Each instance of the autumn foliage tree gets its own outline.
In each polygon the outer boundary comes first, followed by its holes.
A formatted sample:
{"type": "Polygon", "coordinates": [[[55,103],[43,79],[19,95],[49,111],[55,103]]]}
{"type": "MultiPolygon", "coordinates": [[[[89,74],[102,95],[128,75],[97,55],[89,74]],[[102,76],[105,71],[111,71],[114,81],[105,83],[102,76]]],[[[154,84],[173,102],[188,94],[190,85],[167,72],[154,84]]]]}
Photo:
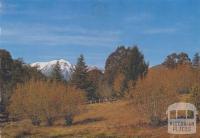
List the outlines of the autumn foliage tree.
{"type": "Polygon", "coordinates": [[[200,85],[196,85],[194,86],[190,89],[191,95],[191,99],[192,103],[196,106],[197,110],[200,110],[200,85]]]}
{"type": "Polygon", "coordinates": [[[192,94],[191,98],[193,102],[197,105],[199,105],[199,89],[200,75],[198,70],[193,68],[190,64],[179,64],[176,68],[172,69],[171,68],[167,68],[164,66],[157,67],[150,69],[148,74],[145,79],[140,79],[137,83],[135,87],[129,87],[130,95],[131,100],[133,103],[141,113],[145,114],[153,125],[159,125],[165,117],[165,112],[168,106],[173,103],[176,102],[180,101],[181,99],[179,98],[180,94],[192,94]]]}
{"type": "Polygon", "coordinates": [[[63,84],[56,81],[47,81],[35,80],[31,80],[29,81],[23,85],[17,85],[10,100],[10,104],[8,108],[8,110],[12,118],[22,119],[23,118],[27,118],[31,119],[33,124],[38,125],[41,123],[39,122],[45,121],[47,125],[52,125],[55,120],[62,117],[65,118],[67,125],[71,125],[74,116],[79,113],[81,109],[84,104],[84,96],[82,91],[71,86],[67,86],[63,84]]]}
{"type": "Polygon", "coordinates": [[[164,117],[165,116],[165,112],[168,106],[169,105],[173,103],[177,100],[177,94],[173,89],[170,83],[170,81],[168,77],[170,75],[169,70],[164,69],[162,70],[150,70],[146,78],[139,80],[134,88],[132,87],[130,91],[131,95],[131,100],[133,103],[137,108],[139,112],[146,115],[152,125],[159,125],[164,117]]]}
{"type": "Polygon", "coordinates": [[[107,83],[102,80],[103,81],[100,81],[98,85],[97,94],[98,98],[105,99],[113,98],[116,94],[114,93],[112,89],[108,84],[109,83],[107,83]]]}
{"type": "Polygon", "coordinates": [[[88,93],[88,97],[90,97],[90,99],[96,99],[100,98],[98,94],[98,91],[99,87],[102,87],[99,85],[102,80],[103,76],[103,74],[101,70],[97,69],[93,69],[89,71],[88,70],[88,74],[87,81],[88,81],[90,86],[89,85],[90,89],[90,92],[88,93]]]}
{"type": "Polygon", "coordinates": [[[8,101],[10,97],[12,94],[12,90],[18,83],[22,83],[21,84],[31,79],[45,79],[44,75],[42,75],[42,73],[35,68],[30,66],[29,65],[24,63],[22,59],[13,59],[11,55],[8,51],[1,49],[0,50],[0,112],[4,110],[8,103],[8,101]]]}
{"type": "Polygon", "coordinates": [[[190,89],[190,98],[191,102],[195,105],[198,111],[200,110],[200,71],[195,65],[194,72],[195,76],[192,87],[190,89]]]}
{"type": "Polygon", "coordinates": [[[125,77],[122,73],[118,73],[117,75],[116,73],[116,76],[114,80],[113,85],[114,94],[118,97],[122,97],[123,95],[124,88],[125,82],[125,77]]]}

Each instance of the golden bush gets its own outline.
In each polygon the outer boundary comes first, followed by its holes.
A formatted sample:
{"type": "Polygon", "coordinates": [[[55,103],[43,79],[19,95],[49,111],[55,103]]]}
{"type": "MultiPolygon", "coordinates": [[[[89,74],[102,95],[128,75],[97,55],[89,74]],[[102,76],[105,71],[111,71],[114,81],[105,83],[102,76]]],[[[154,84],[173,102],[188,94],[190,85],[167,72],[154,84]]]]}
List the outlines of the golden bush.
{"type": "Polygon", "coordinates": [[[66,117],[69,113],[71,118],[75,115],[79,113],[81,109],[85,102],[84,100],[85,100],[84,92],[71,86],[67,85],[54,81],[53,81],[52,81],[30,80],[30,81],[22,85],[17,85],[16,89],[15,89],[11,98],[10,99],[10,104],[8,108],[8,110],[12,118],[19,118],[17,119],[27,118],[31,119],[33,123],[38,124],[42,121],[46,121],[48,125],[52,125],[54,121],[58,118],[62,117],[66,117]]]}
{"type": "Polygon", "coordinates": [[[171,104],[180,100],[178,96],[182,93],[188,93],[190,89],[196,80],[196,77],[195,72],[192,67],[185,65],[181,65],[183,66],[179,66],[175,69],[168,69],[163,67],[152,69],[150,69],[148,75],[143,79],[139,80],[136,84],[136,86],[129,87],[130,98],[132,102],[137,108],[140,112],[146,115],[152,123],[156,123],[156,124],[160,123],[164,118],[165,120],[167,107],[171,104]]]}

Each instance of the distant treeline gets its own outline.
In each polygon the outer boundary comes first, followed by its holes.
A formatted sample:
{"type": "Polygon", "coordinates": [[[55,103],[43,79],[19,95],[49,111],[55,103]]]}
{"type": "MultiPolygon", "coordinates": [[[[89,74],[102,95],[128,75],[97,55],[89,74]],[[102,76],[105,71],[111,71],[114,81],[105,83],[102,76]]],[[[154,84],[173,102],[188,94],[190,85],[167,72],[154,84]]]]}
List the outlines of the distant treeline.
{"type": "Polygon", "coordinates": [[[8,51],[4,50],[0,50],[0,97],[1,95],[0,107],[1,111],[7,111],[11,114],[13,118],[22,118],[26,117],[31,119],[34,124],[40,124],[41,121],[46,121],[48,125],[52,125],[55,119],[62,117],[66,118],[66,124],[72,124],[73,116],[80,112],[79,107],[83,105],[84,101],[94,101],[100,99],[120,99],[126,97],[130,98],[134,105],[139,105],[143,112],[147,111],[151,112],[146,112],[149,116],[150,120],[154,122],[162,120],[163,115],[159,112],[172,102],[176,101],[176,94],[192,92],[196,95],[196,86],[200,87],[199,85],[194,73],[198,76],[200,65],[200,57],[197,52],[192,60],[189,58],[188,54],[183,52],[179,53],[173,53],[166,57],[163,63],[158,66],[149,69],[149,63],[145,61],[144,56],[138,48],[137,46],[130,47],[120,46],[113,52],[107,58],[104,71],[97,69],[89,70],[83,55],[79,55],[78,59],[70,79],[67,82],[62,76],[59,62],[55,65],[50,77],[46,77],[36,68],[24,63],[22,59],[13,59],[8,51]],[[162,100],[158,99],[167,98],[164,104],[162,100]],[[188,79],[191,83],[186,83],[188,79]]]}
{"type": "MultiPolygon", "coordinates": [[[[82,55],[77,59],[77,63],[74,70],[70,80],[66,82],[76,86],[76,87],[84,90],[89,100],[102,98],[113,97],[119,97],[124,96],[127,91],[129,83],[131,82],[135,83],[138,78],[143,78],[147,74],[148,70],[148,63],[145,61],[144,56],[139,50],[138,47],[128,47],[120,46],[112,53],[108,57],[105,64],[105,70],[103,73],[102,70],[96,69],[88,71],[88,67],[85,62],[84,56],[82,55]],[[105,90],[107,92],[101,92],[105,90]]],[[[35,67],[31,67],[27,64],[24,63],[22,59],[13,59],[8,51],[4,50],[0,50],[0,89],[2,100],[1,102],[5,104],[9,98],[11,94],[12,89],[15,87],[17,83],[24,83],[32,78],[37,79],[48,79],[60,81],[65,81],[62,76],[59,64],[56,64],[49,78],[45,76],[39,71],[35,67]]],[[[180,53],[173,53],[166,57],[166,58],[162,65],[168,68],[176,68],[178,65],[185,64],[191,65],[198,68],[200,65],[200,57],[198,53],[196,53],[191,61],[187,53],[182,52],[180,53]]]]}

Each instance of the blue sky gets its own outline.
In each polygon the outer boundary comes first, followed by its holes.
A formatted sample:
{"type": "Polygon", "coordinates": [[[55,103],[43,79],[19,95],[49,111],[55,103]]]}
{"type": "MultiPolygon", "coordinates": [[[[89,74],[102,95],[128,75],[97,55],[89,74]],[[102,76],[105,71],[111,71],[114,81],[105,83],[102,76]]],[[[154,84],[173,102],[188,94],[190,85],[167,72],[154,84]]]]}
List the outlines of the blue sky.
{"type": "Polygon", "coordinates": [[[0,48],[6,49],[10,51],[14,58],[22,57],[26,63],[30,63],[38,61],[46,61],[63,58],[75,64],[77,58],[80,54],[84,54],[87,64],[97,66],[103,69],[107,56],[120,45],[130,46],[137,45],[145,56],[145,59],[150,62],[151,66],[161,63],[167,55],[173,52],[178,52],[182,51],[186,52],[192,57],[195,52],[200,52],[200,0],[0,0],[0,25],[1,29],[0,40],[0,48]]]}

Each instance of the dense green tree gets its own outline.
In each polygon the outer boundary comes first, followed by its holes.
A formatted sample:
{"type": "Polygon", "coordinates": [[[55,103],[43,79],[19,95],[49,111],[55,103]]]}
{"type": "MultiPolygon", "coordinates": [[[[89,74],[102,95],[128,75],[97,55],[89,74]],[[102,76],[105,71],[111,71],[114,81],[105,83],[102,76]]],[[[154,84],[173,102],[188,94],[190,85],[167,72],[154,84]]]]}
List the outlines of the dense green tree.
{"type": "Polygon", "coordinates": [[[55,66],[54,65],[52,72],[51,73],[51,77],[50,78],[57,81],[63,81],[64,79],[63,74],[62,76],[61,68],[58,60],[55,66]]]}
{"type": "Polygon", "coordinates": [[[168,68],[172,68],[171,69],[175,68],[179,65],[190,65],[191,63],[191,61],[187,53],[182,52],[178,54],[177,53],[173,53],[167,56],[165,60],[162,64],[168,68]]]}
{"type": "Polygon", "coordinates": [[[31,79],[45,79],[45,76],[39,71],[38,71],[36,67],[32,67],[29,65],[24,63],[23,59],[15,59],[17,60],[13,60],[11,75],[12,76],[11,83],[13,87],[16,83],[23,83],[31,79]]]}
{"type": "Polygon", "coordinates": [[[6,101],[7,94],[6,93],[8,90],[9,83],[11,79],[12,63],[13,61],[11,56],[9,52],[5,50],[0,49],[0,111],[4,110],[4,106],[6,101]]]}
{"type": "Polygon", "coordinates": [[[123,46],[121,46],[117,48],[114,52],[110,54],[106,60],[105,68],[105,72],[104,79],[109,83],[107,84],[112,85],[114,81],[115,77],[117,73],[123,71],[125,68],[125,60],[127,57],[127,49],[123,46]]]}
{"type": "Polygon", "coordinates": [[[145,62],[143,54],[139,51],[138,47],[132,47],[126,48],[123,46],[119,47],[118,47],[115,52],[111,53],[111,55],[107,58],[105,68],[105,74],[104,76],[109,85],[112,86],[115,81],[116,78],[118,73],[122,73],[123,74],[125,78],[124,77],[123,85],[121,89],[123,92],[126,91],[126,90],[128,86],[128,82],[131,81],[136,82],[137,79],[145,76],[148,70],[148,63],[145,62]]]}
{"type": "Polygon", "coordinates": [[[76,63],[75,68],[72,74],[71,79],[72,84],[73,84],[77,87],[81,89],[86,89],[87,87],[87,85],[85,83],[87,79],[88,75],[88,73],[87,75],[88,70],[87,66],[84,60],[84,56],[82,55],[81,54],[77,61],[77,65],[76,63]]]}
{"type": "Polygon", "coordinates": [[[114,52],[110,54],[106,61],[105,68],[105,72],[104,79],[109,83],[107,84],[112,85],[116,75],[119,71],[119,70],[122,71],[123,69],[123,65],[125,61],[125,60],[127,57],[127,49],[123,46],[121,46],[117,48],[114,52]]]}
{"type": "Polygon", "coordinates": [[[178,57],[177,64],[182,65],[187,64],[191,64],[191,61],[187,53],[182,52],[178,54],[178,57]]]}
{"type": "Polygon", "coordinates": [[[171,53],[173,54],[168,55],[164,62],[163,61],[163,65],[169,68],[175,68],[177,65],[177,59],[178,55],[175,53],[171,53]]]}
{"type": "Polygon", "coordinates": [[[192,61],[192,65],[195,67],[200,67],[200,57],[199,53],[195,53],[194,57],[192,61]]]}
{"type": "Polygon", "coordinates": [[[94,88],[93,87],[91,81],[88,80],[88,67],[85,62],[84,57],[85,56],[81,55],[80,56],[78,59],[71,77],[71,83],[76,86],[76,87],[85,91],[86,93],[86,95],[89,100],[92,99],[93,99],[94,88]]]}
{"type": "Polygon", "coordinates": [[[133,81],[138,79],[138,77],[142,77],[141,78],[145,76],[147,72],[148,68],[148,63],[145,62],[143,54],[141,53],[137,47],[132,47],[134,48],[128,48],[128,52],[127,57],[128,62],[127,66],[125,63],[125,75],[126,79],[130,80],[134,80],[133,81]]]}

